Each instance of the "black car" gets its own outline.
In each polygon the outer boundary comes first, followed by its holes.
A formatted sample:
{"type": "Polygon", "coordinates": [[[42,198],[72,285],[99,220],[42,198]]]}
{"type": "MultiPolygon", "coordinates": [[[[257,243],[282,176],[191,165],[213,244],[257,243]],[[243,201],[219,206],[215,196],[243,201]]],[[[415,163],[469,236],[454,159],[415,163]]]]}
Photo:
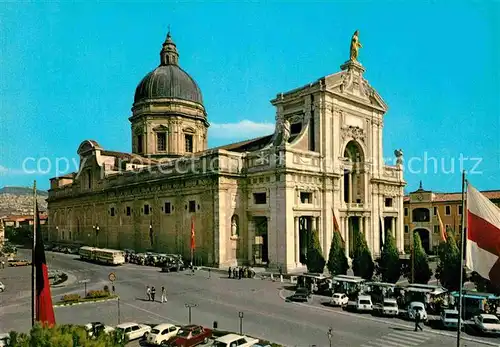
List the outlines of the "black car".
{"type": "Polygon", "coordinates": [[[183,262],[180,258],[168,255],[164,261],[161,266],[162,268],[161,272],[181,271],[185,269],[184,263],[183,262]]]}
{"type": "Polygon", "coordinates": [[[288,302],[292,301],[293,302],[308,302],[309,300],[309,296],[305,293],[297,293],[297,292],[292,295],[286,298],[287,303],[288,302]]]}

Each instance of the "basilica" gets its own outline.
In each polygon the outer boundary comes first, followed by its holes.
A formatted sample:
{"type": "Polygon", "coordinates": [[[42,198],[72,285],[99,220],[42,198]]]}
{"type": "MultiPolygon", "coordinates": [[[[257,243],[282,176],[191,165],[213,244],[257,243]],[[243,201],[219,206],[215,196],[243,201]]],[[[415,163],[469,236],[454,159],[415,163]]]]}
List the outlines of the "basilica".
{"type": "Polygon", "coordinates": [[[358,59],[359,39],[357,31],[352,38],[349,59],[341,65],[339,71],[287,92],[278,93],[271,101],[276,110],[274,134],[215,148],[207,147],[207,131],[210,125],[200,89],[194,79],[181,67],[177,48],[169,32],[161,49],[159,65],[142,79],[136,88],[130,118],[131,153],[107,150],[94,140],[84,140],[77,150],[80,160],[79,171],[51,179],[48,201],[49,224],[47,237],[50,242],[61,242],[110,248],[183,254],[188,259],[193,250],[195,264],[221,267],[247,265],[280,268],[287,272],[303,271],[311,233],[317,233],[324,254],[327,258],[334,231],[340,233],[346,245],[346,256],[352,255],[353,233],[358,231],[364,234],[373,256],[378,257],[386,235],[392,232],[399,252],[404,252],[403,195],[404,182],[401,150],[395,151],[395,165],[386,165],[383,160],[382,135],[387,105],[363,76],[365,69],[358,59]]]}

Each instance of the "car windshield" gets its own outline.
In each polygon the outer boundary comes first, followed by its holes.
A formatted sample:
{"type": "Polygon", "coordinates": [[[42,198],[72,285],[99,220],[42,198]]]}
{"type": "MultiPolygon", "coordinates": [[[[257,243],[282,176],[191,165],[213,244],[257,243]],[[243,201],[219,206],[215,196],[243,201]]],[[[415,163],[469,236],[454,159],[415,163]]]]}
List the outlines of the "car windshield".
{"type": "Polygon", "coordinates": [[[446,319],[458,319],[458,313],[446,313],[446,319]]]}
{"type": "Polygon", "coordinates": [[[151,332],[151,334],[158,334],[161,332],[157,329],[152,329],[151,332]]]}
{"type": "Polygon", "coordinates": [[[342,296],[339,294],[334,294],[333,297],[335,298],[339,298],[342,296]]]}
{"type": "Polygon", "coordinates": [[[484,318],[483,320],[483,324],[499,324],[500,322],[498,319],[490,318],[484,318]]]}
{"type": "Polygon", "coordinates": [[[177,336],[184,337],[188,337],[190,332],[189,330],[180,330],[177,334],[177,336]]]}
{"type": "Polygon", "coordinates": [[[212,347],[228,347],[228,345],[227,344],[223,342],[215,341],[212,345],[212,347]]]}
{"type": "Polygon", "coordinates": [[[359,301],[361,305],[362,304],[370,304],[370,301],[365,299],[363,299],[359,301]]]}
{"type": "Polygon", "coordinates": [[[422,309],[423,308],[419,306],[415,306],[412,308],[416,311],[421,311],[422,309]]]}
{"type": "Polygon", "coordinates": [[[397,307],[397,304],[393,302],[386,302],[385,301],[384,306],[389,307],[397,307]]]}

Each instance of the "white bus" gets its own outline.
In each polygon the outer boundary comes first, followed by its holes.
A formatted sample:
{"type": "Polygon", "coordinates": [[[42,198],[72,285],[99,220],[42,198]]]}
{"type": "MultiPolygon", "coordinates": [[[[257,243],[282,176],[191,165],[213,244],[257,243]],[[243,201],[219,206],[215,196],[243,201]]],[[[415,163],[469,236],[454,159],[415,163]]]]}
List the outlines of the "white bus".
{"type": "Polygon", "coordinates": [[[125,263],[124,252],[120,250],[106,249],[94,248],[96,247],[83,246],[85,247],[81,247],[79,252],[82,260],[112,265],[120,265],[125,263]]]}

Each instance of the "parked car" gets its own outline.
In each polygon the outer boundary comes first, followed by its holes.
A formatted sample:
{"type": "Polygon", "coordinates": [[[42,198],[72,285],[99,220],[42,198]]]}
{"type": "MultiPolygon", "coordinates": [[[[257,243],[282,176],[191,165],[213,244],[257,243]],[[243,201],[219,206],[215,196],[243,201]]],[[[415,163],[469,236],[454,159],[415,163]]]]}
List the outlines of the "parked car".
{"type": "Polygon", "coordinates": [[[212,336],[212,330],[196,325],[188,325],[180,328],[180,329],[175,337],[173,337],[166,343],[163,345],[170,347],[190,347],[195,346],[202,343],[208,343],[208,341],[212,336]]]}
{"type": "Polygon", "coordinates": [[[31,261],[23,259],[13,259],[8,261],[10,267],[26,266],[31,265],[31,261]]]}
{"type": "Polygon", "coordinates": [[[4,292],[5,288],[5,286],[1,281],[0,283],[0,292],[4,292]]]}
{"type": "Polygon", "coordinates": [[[228,334],[223,336],[216,339],[212,345],[214,347],[231,347],[235,346],[240,347],[251,347],[260,341],[254,338],[248,337],[242,335],[232,334],[228,334]]]}
{"type": "Polygon", "coordinates": [[[384,298],[382,303],[374,305],[373,307],[374,313],[378,315],[389,316],[398,316],[399,312],[399,310],[396,299],[388,298],[384,298]]]}
{"type": "Polygon", "coordinates": [[[175,325],[166,323],[167,324],[161,324],[154,327],[150,332],[147,337],[147,343],[154,345],[166,345],[168,340],[177,335],[177,334],[181,327],[175,325]]]}
{"type": "Polygon", "coordinates": [[[372,301],[370,296],[366,295],[359,295],[357,301],[356,306],[356,310],[359,311],[371,311],[373,310],[373,306],[372,301]]]}
{"type": "Polygon", "coordinates": [[[10,341],[10,334],[8,333],[0,333],[0,347],[4,347],[8,345],[10,341]]]}
{"type": "Polygon", "coordinates": [[[347,305],[347,304],[349,300],[348,296],[344,293],[334,293],[331,298],[330,303],[330,305],[335,306],[342,306],[347,305]]]}
{"type": "Polygon", "coordinates": [[[483,333],[487,334],[496,335],[500,335],[500,321],[495,315],[491,314],[481,314],[479,315],[478,315],[473,318],[476,328],[483,333]]]}
{"type": "Polygon", "coordinates": [[[411,320],[415,320],[416,313],[420,311],[421,317],[421,321],[423,322],[427,322],[428,318],[425,308],[424,304],[420,302],[412,302],[408,305],[407,310],[407,318],[411,320]]]}
{"type": "Polygon", "coordinates": [[[93,322],[86,324],[84,327],[86,330],[89,336],[97,336],[102,332],[106,333],[106,334],[110,333],[115,330],[113,327],[104,325],[103,323],[99,322],[93,322]]]}
{"type": "Polygon", "coordinates": [[[441,323],[444,328],[457,328],[458,326],[458,318],[459,314],[457,310],[448,309],[444,309],[446,310],[443,310],[440,316],[441,323]]]}
{"type": "Polygon", "coordinates": [[[295,292],[295,293],[290,296],[289,295],[286,299],[287,302],[293,301],[294,302],[308,302],[312,295],[310,293],[307,289],[303,288],[298,288],[295,292]]]}
{"type": "Polygon", "coordinates": [[[151,331],[151,327],[147,325],[140,324],[131,322],[126,322],[128,323],[123,323],[116,326],[116,329],[124,335],[128,337],[128,340],[133,340],[138,339],[143,337],[145,338],[147,334],[151,331]]]}

